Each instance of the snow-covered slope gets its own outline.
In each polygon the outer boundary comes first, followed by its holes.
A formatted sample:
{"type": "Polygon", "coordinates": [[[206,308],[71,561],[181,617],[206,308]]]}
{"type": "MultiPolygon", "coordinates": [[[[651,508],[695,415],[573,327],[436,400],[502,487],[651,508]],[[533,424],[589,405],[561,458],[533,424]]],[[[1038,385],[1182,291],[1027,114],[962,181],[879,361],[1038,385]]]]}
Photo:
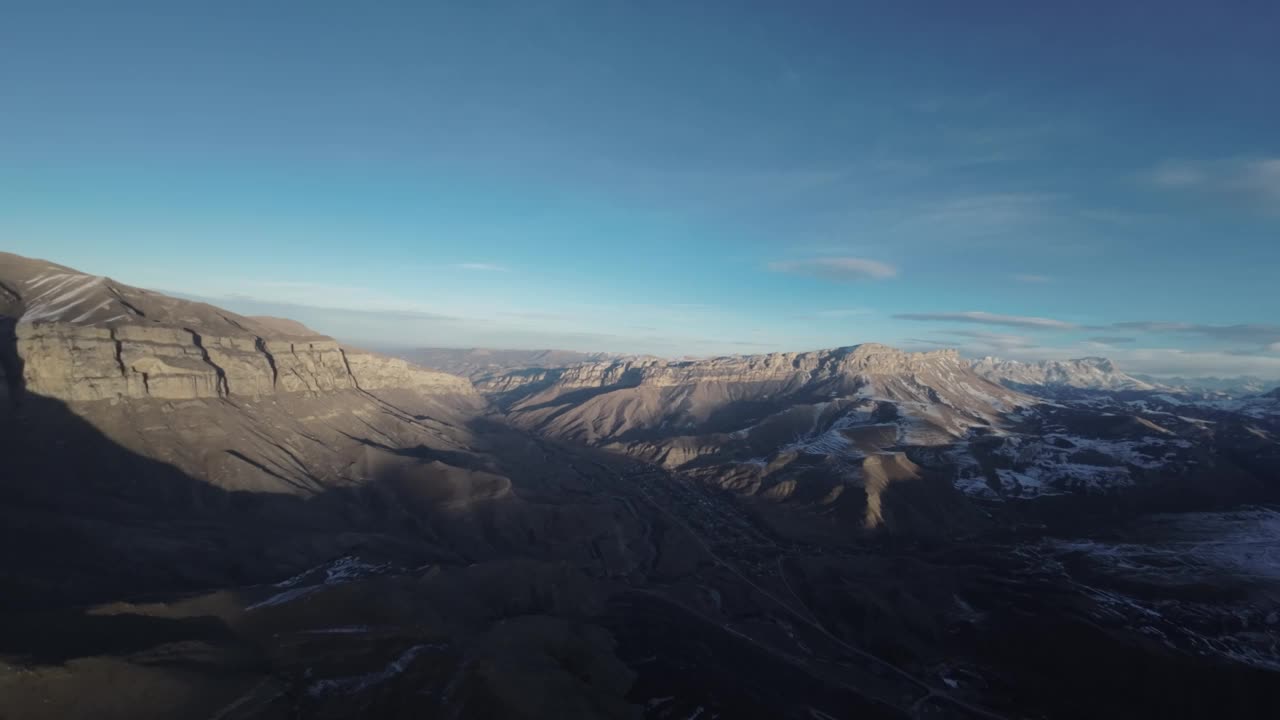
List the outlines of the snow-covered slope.
{"type": "Polygon", "coordinates": [[[1098,357],[1089,357],[1067,360],[1046,360],[1035,362],[1023,362],[986,357],[971,363],[975,372],[991,381],[1014,387],[1029,386],[1065,387],[1100,390],[1154,390],[1160,388],[1155,384],[1138,379],[1119,370],[1111,360],[1098,357]]]}

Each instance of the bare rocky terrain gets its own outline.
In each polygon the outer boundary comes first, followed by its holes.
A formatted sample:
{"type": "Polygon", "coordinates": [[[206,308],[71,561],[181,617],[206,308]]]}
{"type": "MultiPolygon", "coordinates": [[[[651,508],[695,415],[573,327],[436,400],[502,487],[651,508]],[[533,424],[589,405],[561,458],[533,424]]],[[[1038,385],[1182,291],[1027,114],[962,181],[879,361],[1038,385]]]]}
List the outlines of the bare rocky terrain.
{"type": "Polygon", "coordinates": [[[651,717],[655,718],[1272,717],[1280,706],[1280,510],[1280,398],[1207,399],[1125,380],[1103,362],[1037,368],[967,361],[950,351],[910,353],[879,345],[691,361],[474,352],[412,356],[425,364],[351,348],[286,319],[245,317],[40,261],[0,253],[0,446],[5,466],[0,481],[0,718],[651,717]]]}

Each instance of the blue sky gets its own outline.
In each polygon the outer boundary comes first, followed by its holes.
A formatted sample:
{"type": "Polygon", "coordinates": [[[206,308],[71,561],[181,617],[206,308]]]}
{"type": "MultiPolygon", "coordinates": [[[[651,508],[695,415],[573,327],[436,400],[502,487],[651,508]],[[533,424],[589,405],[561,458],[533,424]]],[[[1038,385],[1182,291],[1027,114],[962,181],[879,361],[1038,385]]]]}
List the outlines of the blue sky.
{"type": "Polygon", "coordinates": [[[553,347],[678,355],[801,349],[878,341],[915,349],[944,346],[1023,359],[1107,354],[1135,372],[1280,376],[1280,42],[1280,6],[1275,3],[1079,3],[1051,11],[1037,3],[675,2],[356,3],[0,2],[0,249],[49,259],[128,283],[212,299],[239,312],[287,314],[342,338],[371,345],[553,347]]]}

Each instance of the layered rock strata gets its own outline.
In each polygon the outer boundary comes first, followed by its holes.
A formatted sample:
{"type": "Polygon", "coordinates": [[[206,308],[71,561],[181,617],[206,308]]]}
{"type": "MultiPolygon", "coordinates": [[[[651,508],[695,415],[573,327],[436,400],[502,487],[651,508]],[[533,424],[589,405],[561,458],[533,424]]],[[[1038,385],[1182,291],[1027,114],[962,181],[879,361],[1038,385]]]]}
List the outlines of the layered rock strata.
{"type": "Polygon", "coordinates": [[[173,298],[40,261],[0,253],[0,312],[5,388],[16,393],[17,389],[69,402],[143,398],[178,400],[239,396],[253,399],[276,393],[324,393],[345,390],[407,389],[427,393],[475,393],[466,379],[416,366],[403,360],[341,347],[336,341],[295,324],[282,333],[280,323],[239,316],[205,304],[173,298]]]}

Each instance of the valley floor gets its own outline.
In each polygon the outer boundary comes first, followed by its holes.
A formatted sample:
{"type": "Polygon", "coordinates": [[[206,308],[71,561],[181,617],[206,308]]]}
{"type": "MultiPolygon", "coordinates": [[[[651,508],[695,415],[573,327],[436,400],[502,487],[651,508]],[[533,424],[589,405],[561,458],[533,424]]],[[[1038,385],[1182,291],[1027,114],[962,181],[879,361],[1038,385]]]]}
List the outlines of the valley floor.
{"type": "Polygon", "coordinates": [[[10,717],[32,718],[553,717],[733,718],[1267,716],[1280,700],[1274,665],[1278,600],[1273,545],[1257,534],[1257,527],[1275,529],[1276,508],[1252,507],[1230,512],[1141,516],[1094,532],[1056,536],[1000,533],[940,544],[880,542],[854,536],[829,543],[786,531],[795,520],[777,517],[778,509],[653,466],[525,437],[547,463],[575,477],[571,491],[611,509],[621,529],[595,534],[581,556],[537,544],[558,542],[554,533],[539,531],[524,551],[461,562],[357,552],[272,583],[73,607],[8,612],[0,632],[0,694],[10,717]]]}

